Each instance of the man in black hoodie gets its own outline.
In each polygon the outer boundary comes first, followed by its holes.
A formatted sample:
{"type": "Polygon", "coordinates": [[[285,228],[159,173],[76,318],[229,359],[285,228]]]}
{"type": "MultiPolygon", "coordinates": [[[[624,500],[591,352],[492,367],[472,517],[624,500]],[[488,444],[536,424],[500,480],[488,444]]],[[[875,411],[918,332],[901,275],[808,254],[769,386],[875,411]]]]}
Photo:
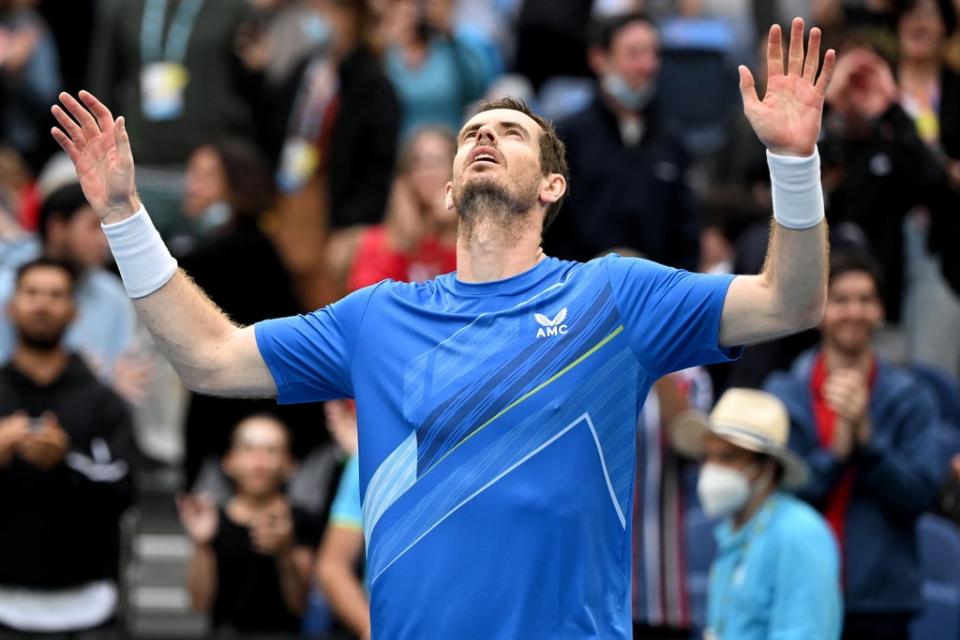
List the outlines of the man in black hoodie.
{"type": "Polygon", "coordinates": [[[63,347],[62,337],[75,316],[74,277],[68,265],[42,257],[22,266],[17,273],[15,290],[7,310],[18,337],[12,360],[0,369],[0,521],[0,637],[16,637],[20,632],[49,634],[53,637],[109,626],[116,615],[120,514],[132,503],[132,484],[124,452],[130,451],[131,420],[126,404],[95,377],[80,358],[63,347]]]}

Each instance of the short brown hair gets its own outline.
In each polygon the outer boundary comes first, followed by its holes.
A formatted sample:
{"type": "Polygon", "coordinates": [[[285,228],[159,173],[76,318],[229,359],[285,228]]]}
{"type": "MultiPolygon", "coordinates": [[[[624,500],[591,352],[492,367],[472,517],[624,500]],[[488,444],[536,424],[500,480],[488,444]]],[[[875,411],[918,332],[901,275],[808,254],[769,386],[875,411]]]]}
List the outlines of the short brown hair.
{"type": "MultiPolygon", "coordinates": [[[[562,175],[568,184],[567,191],[569,191],[569,171],[564,143],[559,138],[551,121],[534,113],[524,101],[509,97],[504,97],[499,99],[479,101],[471,110],[471,116],[487,111],[499,109],[515,110],[522,113],[534,120],[541,127],[539,158],[543,175],[554,173],[562,175]]],[[[556,217],[566,196],[566,191],[561,198],[549,206],[544,219],[543,229],[544,233],[556,217]]]]}
{"type": "Polygon", "coordinates": [[[884,283],[882,270],[879,264],[871,255],[861,248],[846,248],[833,251],[830,256],[828,284],[832,284],[837,277],[853,272],[859,272],[868,275],[874,283],[876,295],[882,300],[882,295],[884,283]]]}
{"type": "Polygon", "coordinates": [[[46,256],[40,256],[29,261],[19,266],[15,273],[15,288],[19,288],[23,279],[27,273],[35,269],[44,268],[49,268],[61,270],[67,277],[70,285],[71,295],[73,295],[76,286],[77,272],[75,268],[69,263],[63,260],[46,256]]]}

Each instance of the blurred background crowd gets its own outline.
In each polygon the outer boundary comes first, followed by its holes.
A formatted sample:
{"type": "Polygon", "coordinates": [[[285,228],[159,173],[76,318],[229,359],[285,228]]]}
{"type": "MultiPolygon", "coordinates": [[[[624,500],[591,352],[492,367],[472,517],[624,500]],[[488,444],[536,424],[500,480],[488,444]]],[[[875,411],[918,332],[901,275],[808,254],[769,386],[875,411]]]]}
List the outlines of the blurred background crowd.
{"type": "Polygon", "coordinates": [[[41,634],[57,637],[191,637],[244,634],[344,638],[368,635],[354,411],[346,400],[305,407],[205,397],[185,392],[140,325],[115,271],[99,224],[49,133],[58,92],[88,89],[128,122],[141,197],[179,263],[238,324],[309,311],[384,278],[421,281],[455,269],[456,217],[442,204],[460,125],[475,100],[513,95],[554,121],[568,151],[571,195],[543,239],[548,256],[585,261],[612,251],[702,273],[758,273],[763,265],[772,204],[764,150],[741,112],[736,67],[746,63],[763,86],[763,46],[769,26],[802,15],[839,52],[819,145],[834,264],[825,319],[820,329],[748,349],[737,363],[678,372],[656,383],[637,428],[632,597],[636,637],[694,637],[723,624],[724,611],[766,607],[764,589],[727,603],[711,593],[732,544],[697,500],[697,462],[674,447],[671,433],[697,409],[706,414],[727,388],[767,389],[790,413],[789,448],[807,466],[809,478],[790,490],[819,510],[835,535],[846,638],[960,638],[960,455],[960,275],[960,0],[0,0],[0,379],[0,637],[41,634]]]}

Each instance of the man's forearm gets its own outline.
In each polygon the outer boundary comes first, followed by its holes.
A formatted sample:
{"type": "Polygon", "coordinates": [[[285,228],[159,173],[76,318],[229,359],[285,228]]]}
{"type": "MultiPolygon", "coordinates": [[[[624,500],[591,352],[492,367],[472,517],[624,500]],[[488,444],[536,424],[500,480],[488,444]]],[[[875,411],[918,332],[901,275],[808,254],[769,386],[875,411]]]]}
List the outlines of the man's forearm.
{"type": "Polygon", "coordinates": [[[192,608],[197,611],[206,612],[212,609],[216,594],[217,586],[217,568],[215,554],[209,546],[196,546],[188,567],[188,575],[187,582],[190,595],[192,608]]]}
{"type": "Polygon", "coordinates": [[[177,265],[151,221],[145,209],[140,208],[132,215],[128,211],[136,202],[123,202],[114,210],[107,206],[105,217],[104,230],[127,290],[139,315],[160,349],[176,369],[184,383],[193,390],[215,395],[269,397],[275,390],[272,377],[263,362],[250,329],[242,329],[234,325],[226,316],[177,265]]]}
{"type": "Polygon", "coordinates": [[[767,157],[770,172],[774,219],[763,276],[772,288],[776,310],[797,323],[793,328],[803,328],[819,322],[826,296],[827,259],[828,249],[824,206],[820,176],[819,154],[815,151],[810,157],[783,156],[768,152],[767,157]]]}
{"type": "Polygon", "coordinates": [[[828,253],[827,226],[825,220],[810,229],[788,229],[776,222],[772,224],[768,251],[762,275],[772,289],[777,308],[776,312],[787,321],[793,329],[810,327],[817,324],[821,318],[826,296],[828,253]]]}
{"type": "Polygon", "coordinates": [[[237,328],[227,317],[182,270],[178,270],[168,282],[150,295],[132,300],[140,318],[153,337],[159,349],[171,362],[186,386],[196,390],[215,392],[219,345],[225,344],[237,328]]]}
{"type": "Polygon", "coordinates": [[[361,637],[369,637],[370,629],[370,616],[368,599],[361,584],[349,565],[327,560],[321,563],[319,573],[322,587],[337,617],[355,633],[361,637]]]}
{"type": "Polygon", "coordinates": [[[296,614],[302,613],[305,605],[307,593],[307,578],[300,569],[295,558],[296,549],[289,549],[277,555],[276,561],[283,600],[289,610],[296,614]]]}
{"type": "MultiPolygon", "coordinates": [[[[776,170],[783,167],[770,162],[774,196],[774,214],[765,263],[761,274],[754,276],[738,276],[731,284],[725,301],[721,324],[720,344],[724,346],[748,345],[785,336],[815,326],[821,319],[826,296],[828,253],[827,225],[824,216],[818,164],[813,157],[787,161],[802,170],[793,183],[788,179],[785,189],[776,170]]],[[[787,177],[791,178],[792,169],[787,167],[787,177]]]]}

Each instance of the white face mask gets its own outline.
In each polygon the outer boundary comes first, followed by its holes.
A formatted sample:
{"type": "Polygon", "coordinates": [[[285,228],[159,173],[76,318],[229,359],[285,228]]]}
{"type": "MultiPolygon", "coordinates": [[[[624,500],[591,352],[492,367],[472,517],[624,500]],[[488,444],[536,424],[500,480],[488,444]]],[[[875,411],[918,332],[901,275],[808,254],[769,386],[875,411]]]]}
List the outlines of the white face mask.
{"type": "Polygon", "coordinates": [[[747,502],[751,494],[751,485],[744,472],[725,466],[712,463],[705,463],[700,470],[697,487],[698,496],[705,513],[709,518],[720,518],[729,516],[741,509],[747,502]]]}
{"type": "Polygon", "coordinates": [[[652,99],[654,94],[654,83],[650,82],[647,86],[637,89],[632,88],[622,77],[612,72],[604,75],[601,79],[601,88],[622,106],[632,111],[642,111],[652,99]]]}

